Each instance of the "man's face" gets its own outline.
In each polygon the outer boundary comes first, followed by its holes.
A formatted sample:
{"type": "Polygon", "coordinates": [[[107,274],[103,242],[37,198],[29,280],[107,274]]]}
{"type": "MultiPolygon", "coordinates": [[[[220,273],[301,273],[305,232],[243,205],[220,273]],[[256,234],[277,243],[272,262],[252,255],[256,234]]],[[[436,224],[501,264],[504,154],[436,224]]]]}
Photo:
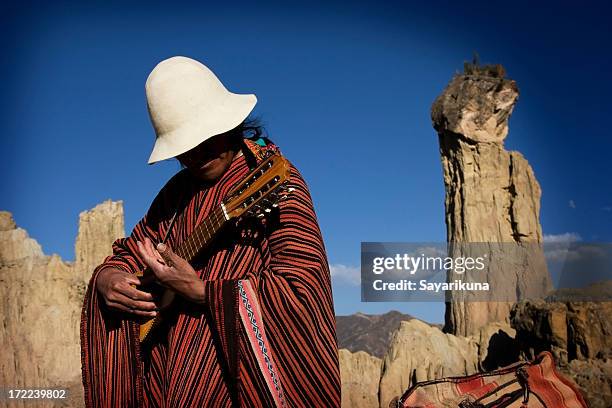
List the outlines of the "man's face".
{"type": "Polygon", "coordinates": [[[205,181],[213,181],[219,178],[228,168],[234,157],[235,151],[235,147],[232,143],[232,138],[228,132],[215,136],[203,142],[197,146],[177,157],[180,163],[184,165],[195,177],[205,181]]]}

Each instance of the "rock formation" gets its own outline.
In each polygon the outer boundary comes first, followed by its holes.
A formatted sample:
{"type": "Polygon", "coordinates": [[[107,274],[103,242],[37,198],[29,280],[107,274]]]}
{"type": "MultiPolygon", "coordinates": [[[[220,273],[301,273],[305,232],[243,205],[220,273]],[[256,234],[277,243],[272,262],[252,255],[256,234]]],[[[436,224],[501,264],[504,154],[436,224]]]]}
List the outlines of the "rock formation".
{"type": "Polygon", "coordinates": [[[607,408],[612,400],[612,302],[547,302],[543,300],[535,300],[516,303],[511,312],[511,322],[516,331],[517,345],[523,357],[530,358],[544,350],[552,352],[562,372],[577,383],[592,408],[607,408]]]}
{"type": "Polygon", "coordinates": [[[415,318],[410,315],[393,310],[386,313],[378,315],[373,315],[361,313],[357,313],[346,316],[336,316],[336,320],[338,343],[338,348],[344,348],[351,352],[364,351],[372,356],[382,358],[387,351],[393,333],[399,328],[402,321],[408,321],[415,318]]]}
{"type": "MultiPolygon", "coordinates": [[[[486,281],[497,288],[496,299],[504,298],[504,302],[462,302],[453,294],[447,306],[445,332],[416,319],[403,321],[392,337],[381,366],[377,406],[387,408],[392,399],[399,396],[415,383],[443,377],[468,375],[480,371],[486,371],[510,364],[522,358],[532,358],[542,350],[552,351],[563,372],[575,380],[594,407],[604,407],[606,401],[611,401],[610,321],[611,303],[553,302],[555,294],[548,301],[538,300],[515,302],[520,299],[539,299],[549,294],[552,287],[541,246],[542,234],[539,219],[540,188],[528,163],[519,153],[506,151],[503,142],[508,132],[508,120],[518,96],[518,90],[514,81],[505,79],[501,66],[485,67],[470,65],[464,75],[456,75],[432,108],[432,119],[439,136],[446,191],[447,242],[452,243],[482,243],[476,249],[491,256],[486,273],[486,281]]],[[[379,369],[370,367],[350,374],[350,381],[363,387],[343,388],[343,401],[350,401],[358,407],[374,406],[361,404],[360,391],[369,387],[379,369]]],[[[347,352],[342,362],[348,367],[357,365],[348,358],[354,358],[347,352]]],[[[470,250],[468,246],[457,245],[453,249],[470,250]]],[[[351,339],[360,339],[359,333],[350,333],[351,339]]]]}
{"type": "Polygon", "coordinates": [[[353,353],[345,349],[339,349],[339,357],[342,387],[341,391],[342,399],[341,403],[342,407],[362,408],[378,406],[378,396],[379,384],[381,373],[381,359],[370,355],[364,351],[360,351],[353,353]]]}
{"type": "Polygon", "coordinates": [[[109,200],[88,211],[81,212],[79,216],[79,228],[75,246],[75,272],[82,273],[81,277],[85,285],[87,285],[94,269],[101,263],[104,258],[112,253],[112,244],[116,238],[124,236],[125,232],[124,227],[123,204],[121,201],[115,202],[109,200]]]}
{"type": "MultiPolygon", "coordinates": [[[[38,406],[64,406],[77,407],[83,405],[81,375],[79,329],[82,300],[87,282],[94,266],[100,263],[105,256],[111,253],[111,244],[119,236],[123,236],[123,203],[108,201],[80,215],[79,234],[77,240],[75,262],[63,262],[58,255],[46,256],[37,242],[28,236],[26,231],[16,226],[9,212],[0,212],[0,293],[2,328],[0,338],[3,349],[0,363],[3,386],[14,388],[45,388],[68,389],[68,399],[64,401],[37,401],[38,406]]],[[[21,407],[32,406],[31,401],[21,399],[11,406],[21,407]]]]}
{"type": "Polygon", "coordinates": [[[387,408],[392,399],[399,396],[415,383],[448,376],[463,376],[508,365],[520,359],[531,359],[544,350],[552,352],[560,370],[569,379],[574,381],[592,408],[609,408],[612,395],[612,302],[562,302],[548,299],[523,301],[516,303],[509,314],[510,325],[500,322],[489,323],[470,336],[457,336],[443,332],[438,328],[416,319],[401,322],[399,329],[392,334],[388,350],[382,360],[362,352],[352,353],[347,350],[340,350],[343,406],[355,408],[378,407],[387,408]]]}
{"type": "MultiPolygon", "coordinates": [[[[487,370],[510,364],[518,359],[518,351],[514,343],[515,330],[505,323],[491,323],[481,328],[475,335],[466,337],[444,333],[439,327],[414,319],[400,321],[398,329],[392,333],[389,346],[382,360],[363,351],[354,352],[344,349],[339,350],[342,381],[342,406],[354,408],[387,407],[392,399],[399,396],[411,386],[417,382],[448,376],[473,374],[478,371],[487,370]]],[[[343,335],[341,326],[339,326],[339,336],[343,335]]]]}
{"type": "Polygon", "coordinates": [[[407,322],[402,322],[400,328],[395,334],[387,354],[383,361],[383,373],[380,383],[380,407],[388,407],[389,403],[394,397],[402,394],[408,387],[416,382],[452,375],[461,375],[467,373],[473,373],[477,367],[476,357],[477,353],[477,345],[469,339],[446,334],[418,320],[414,320],[407,322]]]}
{"type": "Polygon", "coordinates": [[[383,360],[379,391],[379,407],[386,408],[394,397],[399,396],[411,386],[417,382],[450,376],[469,375],[481,370],[494,368],[514,362],[519,354],[512,348],[507,346],[515,334],[514,330],[504,323],[492,323],[481,328],[475,335],[466,337],[448,334],[417,319],[401,322],[399,330],[395,332],[388,350],[383,360]],[[499,348],[505,348],[504,353],[499,353],[499,348]]]}
{"type": "Polygon", "coordinates": [[[508,133],[508,121],[518,97],[518,89],[515,82],[504,78],[503,69],[480,69],[472,66],[468,74],[457,74],[433,104],[431,114],[434,127],[438,133],[442,165],[444,174],[447,241],[457,243],[490,243],[491,262],[485,276],[492,289],[492,298],[502,299],[506,302],[461,302],[452,294],[447,305],[445,331],[464,336],[473,334],[489,322],[502,321],[507,323],[511,305],[520,298],[540,297],[552,288],[543,254],[538,245],[543,240],[539,217],[541,189],[530,166],[521,153],[505,150],[503,143],[508,133]],[[507,243],[521,249],[516,256],[503,255],[509,247],[494,243],[507,243]]]}

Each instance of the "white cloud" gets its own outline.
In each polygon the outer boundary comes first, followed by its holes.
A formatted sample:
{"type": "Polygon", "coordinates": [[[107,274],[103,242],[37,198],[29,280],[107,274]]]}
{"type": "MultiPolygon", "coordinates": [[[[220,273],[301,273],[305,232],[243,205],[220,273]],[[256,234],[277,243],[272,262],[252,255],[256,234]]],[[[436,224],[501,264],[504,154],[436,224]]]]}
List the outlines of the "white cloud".
{"type": "Polygon", "coordinates": [[[574,200],[569,200],[569,203],[568,204],[570,208],[574,209],[576,208],[576,204],[575,204],[574,200]]]}
{"type": "Polygon", "coordinates": [[[360,285],[361,281],[361,273],[360,268],[353,266],[349,266],[341,264],[329,264],[332,279],[336,279],[354,285],[360,285]]]}
{"type": "Polygon", "coordinates": [[[444,257],[448,255],[446,245],[442,245],[444,246],[433,247],[435,246],[430,246],[417,248],[417,249],[413,255],[412,253],[413,256],[426,255],[424,256],[435,257],[437,256],[444,257]]]}
{"type": "Polygon", "coordinates": [[[559,249],[551,249],[553,250],[546,249],[544,252],[545,258],[550,262],[563,262],[571,260],[575,260],[579,258],[577,251],[571,251],[566,248],[559,249]]]}
{"type": "Polygon", "coordinates": [[[570,232],[559,234],[545,234],[543,237],[543,241],[546,243],[570,243],[580,241],[582,240],[581,236],[578,233],[570,232]]]}
{"type": "Polygon", "coordinates": [[[569,250],[570,244],[575,242],[582,241],[581,237],[578,233],[570,232],[559,234],[544,234],[543,240],[545,244],[544,249],[545,256],[548,261],[555,262],[564,262],[577,259],[580,255],[574,250],[569,250]]]}

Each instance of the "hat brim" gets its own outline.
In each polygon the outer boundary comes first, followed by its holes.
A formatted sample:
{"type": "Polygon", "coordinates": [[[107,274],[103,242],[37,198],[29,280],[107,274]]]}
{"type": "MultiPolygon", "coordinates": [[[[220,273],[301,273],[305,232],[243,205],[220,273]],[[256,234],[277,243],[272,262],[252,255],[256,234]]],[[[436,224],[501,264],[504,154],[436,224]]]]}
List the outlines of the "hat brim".
{"type": "Polygon", "coordinates": [[[255,94],[241,94],[229,93],[223,102],[216,105],[214,111],[202,112],[191,120],[179,127],[158,137],[148,160],[148,164],[153,164],[157,162],[175,157],[192,149],[211,137],[228,131],[236,127],[245,120],[252,111],[257,102],[255,94]]]}

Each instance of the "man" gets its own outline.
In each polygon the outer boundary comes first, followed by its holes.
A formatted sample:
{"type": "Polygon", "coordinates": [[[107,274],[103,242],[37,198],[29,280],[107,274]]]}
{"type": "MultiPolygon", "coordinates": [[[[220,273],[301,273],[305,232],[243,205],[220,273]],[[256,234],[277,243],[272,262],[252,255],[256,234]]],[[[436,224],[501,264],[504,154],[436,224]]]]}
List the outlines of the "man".
{"type": "Polygon", "coordinates": [[[255,95],[240,95],[229,92],[206,66],[189,58],[173,57],[158,64],[147,79],[146,89],[149,112],[157,137],[149,163],[176,157],[185,168],[174,176],[160,191],[147,213],[127,238],[119,239],[113,244],[113,253],[94,271],[84,301],[81,326],[82,367],[86,407],[268,407],[277,406],[340,407],[340,381],[332,294],[326,253],[307,186],[297,169],[291,164],[290,186],[294,189],[264,221],[249,219],[221,231],[207,248],[191,264],[173,251],[267,152],[279,150],[265,138],[257,142],[241,137],[247,126],[246,119],[256,103],[255,95]],[[155,280],[179,295],[173,311],[153,333],[152,340],[139,344],[137,319],[156,316],[159,311],[151,294],[141,289],[142,281],[134,274],[150,267],[155,280]],[[240,312],[248,303],[249,313],[241,317],[240,312]]]}

